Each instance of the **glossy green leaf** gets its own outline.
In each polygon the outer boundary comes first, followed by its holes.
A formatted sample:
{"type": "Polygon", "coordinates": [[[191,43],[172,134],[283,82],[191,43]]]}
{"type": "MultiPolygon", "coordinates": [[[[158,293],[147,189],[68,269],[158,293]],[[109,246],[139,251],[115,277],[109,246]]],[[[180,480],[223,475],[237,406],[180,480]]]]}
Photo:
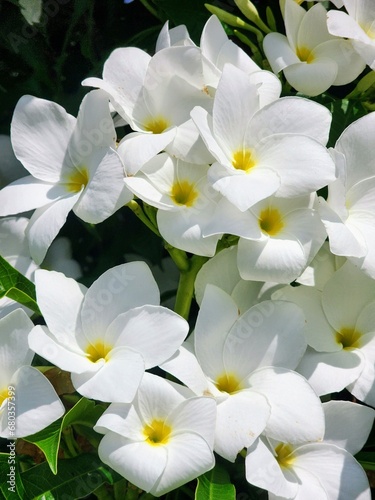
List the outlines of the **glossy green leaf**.
{"type": "Polygon", "coordinates": [[[74,458],[60,460],[58,477],[51,473],[46,461],[20,474],[26,491],[25,500],[56,500],[77,499],[84,498],[105,483],[112,484],[120,479],[120,476],[111,469],[102,463],[96,454],[83,454],[74,458]]]}
{"type": "Polygon", "coordinates": [[[195,500],[235,500],[236,496],[235,486],[231,484],[229,474],[222,466],[216,465],[212,470],[203,475],[198,478],[198,482],[195,494],[195,500]]]}
{"type": "Polygon", "coordinates": [[[65,416],[59,419],[43,430],[31,436],[26,437],[25,440],[34,444],[40,448],[45,455],[46,459],[53,474],[57,474],[57,460],[61,437],[62,432],[69,426],[73,424],[79,424],[92,427],[97,421],[106,408],[101,405],[96,405],[93,401],[83,398],[77,402],[75,406],[68,411],[65,416]]]}
{"type": "Polygon", "coordinates": [[[33,311],[40,314],[40,311],[36,302],[35,285],[18,271],[7,262],[4,258],[0,256],[0,298],[7,297],[18,302],[23,305],[29,308],[33,311]]]}

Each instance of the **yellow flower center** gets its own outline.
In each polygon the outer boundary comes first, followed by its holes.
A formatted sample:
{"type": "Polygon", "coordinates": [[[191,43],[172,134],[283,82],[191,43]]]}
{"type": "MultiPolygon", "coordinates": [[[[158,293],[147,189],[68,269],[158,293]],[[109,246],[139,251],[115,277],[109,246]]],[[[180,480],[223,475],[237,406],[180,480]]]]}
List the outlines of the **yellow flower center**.
{"type": "Polygon", "coordinates": [[[315,58],[312,52],[309,48],[303,46],[301,47],[297,47],[296,54],[300,61],[305,62],[308,64],[312,63],[313,62],[315,58]]]}
{"type": "Polygon", "coordinates": [[[336,333],[336,341],[342,345],[343,349],[347,350],[351,350],[360,347],[361,345],[360,341],[362,334],[356,330],[352,328],[343,327],[338,331],[336,333]]]}
{"type": "Polygon", "coordinates": [[[103,359],[108,362],[110,351],[114,348],[111,346],[106,344],[102,341],[99,340],[93,344],[89,344],[89,345],[86,349],[86,353],[88,358],[94,363],[102,359],[103,359]]]}
{"type": "Polygon", "coordinates": [[[234,152],[232,158],[232,163],[233,167],[237,170],[242,170],[246,172],[247,172],[252,169],[255,165],[255,161],[253,157],[252,152],[248,149],[241,149],[234,152]]]}
{"type": "Polygon", "coordinates": [[[279,210],[275,208],[269,207],[261,211],[258,221],[260,226],[261,230],[271,236],[274,236],[280,232],[283,228],[284,224],[282,220],[282,216],[279,210]]]}
{"type": "Polygon", "coordinates": [[[69,175],[66,182],[68,191],[73,192],[79,192],[84,185],[84,187],[88,184],[89,178],[88,172],[86,167],[81,168],[83,169],[78,170],[78,169],[69,175]]]}
{"type": "Polygon", "coordinates": [[[8,398],[8,389],[6,388],[2,390],[0,390],[0,407],[4,401],[8,398]]]}
{"type": "Polygon", "coordinates": [[[144,129],[155,134],[159,134],[163,132],[170,126],[170,122],[166,119],[162,117],[159,117],[155,118],[151,118],[145,121],[144,124],[144,129]]]}
{"type": "Polygon", "coordinates": [[[289,444],[281,443],[275,448],[276,457],[275,457],[281,468],[282,467],[287,468],[291,467],[295,459],[293,455],[293,449],[289,444]]]}
{"type": "Polygon", "coordinates": [[[225,393],[231,394],[236,392],[242,389],[242,388],[240,384],[240,380],[235,374],[231,373],[224,373],[223,375],[219,376],[216,380],[215,384],[218,389],[222,392],[227,392],[225,393]]]}
{"type": "Polygon", "coordinates": [[[149,425],[145,425],[144,430],[143,428],[143,433],[148,443],[153,446],[165,445],[169,441],[171,432],[172,432],[172,428],[162,420],[154,419],[149,425]]]}
{"type": "Polygon", "coordinates": [[[195,189],[194,184],[186,180],[180,180],[182,181],[177,181],[173,184],[170,195],[174,203],[178,205],[184,205],[190,207],[194,204],[198,196],[198,191],[195,189]]]}

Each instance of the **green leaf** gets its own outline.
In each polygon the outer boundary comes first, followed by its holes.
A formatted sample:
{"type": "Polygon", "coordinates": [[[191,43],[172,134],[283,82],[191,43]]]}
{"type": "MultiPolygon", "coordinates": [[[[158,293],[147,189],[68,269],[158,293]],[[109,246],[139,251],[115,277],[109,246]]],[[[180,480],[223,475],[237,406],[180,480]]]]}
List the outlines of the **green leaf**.
{"type": "Polygon", "coordinates": [[[212,470],[203,475],[198,478],[198,482],[195,494],[195,500],[235,500],[236,496],[235,486],[231,484],[229,474],[222,466],[216,465],[212,470]]]}
{"type": "Polygon", "coordinates": [[[42,0],[19,0],[20,10],[21,8],[21,13],[29,25],[35,24],[40,22],[42,11],[42,0]]]}
{"type": "MultiPolygon", "coordinates": [[[[18,457],[7,453],[0,453],[0,490],[6,500],[14,500],[21,499],[25,498],[25,489],[23,485],[19,468],[19,464],[18,457]],[[11,482],[14,478],[15,485],[11,482]]],[[[9,442],[7,446],[11,445],[13,443],[9,442]]]]}
{"type": "Polygon", "coordinates": [[[101,405],[95,405],[95,402],[82,397],[74,407],[69,410],[64,416],[41,431],[31,436],[24,438],[24,440],[33,443],[41,449],[45,455],[46,459],[53,474],[57,474],[57,463],[58,453],[62,431],[72,424],[80,424],[92,427],[97,421],[104,411],[105,407],[101,405]]]}
{"type": "Polygon", "coordinates": [[[61,459],[59,465],[59,475],[56,476],[50,471],[46,462],[31,468],[20,474],[26,490],[25,500],[56,500],[77,499],[84,498],[105,483],[113,484],[122,477],[101,462],[97,455],[93,454],[84,454],[71,459],[61,459]]]}
{"type": "Polygon", "coordinates": [[[40,315],[40,311],[36,302],[35,285],[8,263],[4,258],[0,256],[0,298],[7,297],[16,301],[29,308],[40,315]]]}
{"type": "Polygon", "coordinates": [[[369,470],[374,471],[375,469],[375,452],[370,452],[362,451],[355,455],[356,460],[360,463],[365,470],[369,470]]]}

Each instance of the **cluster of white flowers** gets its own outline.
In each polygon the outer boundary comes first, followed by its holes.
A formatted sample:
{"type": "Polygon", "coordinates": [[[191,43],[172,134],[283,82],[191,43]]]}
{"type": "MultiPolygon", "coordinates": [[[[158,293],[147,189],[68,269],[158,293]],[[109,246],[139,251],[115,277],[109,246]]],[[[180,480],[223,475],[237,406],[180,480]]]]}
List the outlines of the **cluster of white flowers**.
{"type": "MultiPolygon", "coordinates": [[[[247,54],[229,39],[217,17],[209,18],[197,47],[184,26],[162,28],[153,57],[134,47],[115,49],[104,65],[103,78],[87,78],[82,85],[97,87],[86,94],[76,119],[56,103],[30,96],[22,96],[15,109],[11,127],[11,140],[15,155],[29,173],[0,189],[0,254],[35,282],[37,303],[47,326],[34,325],[23,310],[0,301],[0,437],[8,437],[6,419],[7,386],[17,387],[17,437],[27,436],[43,429],[65,413],[64,407],[48,380],[31,364],[34,353],[71,374],[72,385],[81,396],[110,404],[93,429],[104,435],[97,451],[101,460],[143,490],[159,497],[215,467],[215,453],[233,463],[242,452],[248,482],[269,492],[269,499],[371,499],[366,473],[353,457],[365,444],[374,419],[375,393],[375,166],[373,151],[375,112],[350,124],[330,151],[327,146],[332,116],[327,108],[305,97],[282,97],[278,76],[257,66],[247,54]],[[71,210],[85,222],[97,224],[134,199],[157,209],[155,227],[170,246],[208,259],[195,279],[195,296],[200,308],[192,334],[185,319],[160,304],[159,289],[146,263],[126,263],[105,271],[88,289],[75,280],[81,271],[50,259],[49,270],[39,268],[71,210]],[[364,404],[319,399],[345,388],[364,404]],[[115,123],[126,123],[133,130],[117,142],[115,123]],[[149,371],[156,367],[173,376],[176,383],[149,371]],[[235,244],[225,249],[217,244],[229,235],[235,244]],[[316,193],[328,185],[327,200],[316,193]],[[35,209],[30,219],[22,213],[35,209]]],[[[333,85],[352,83],[367,65],[375,68],[374,6],[371,0],[342,1],[347,11],[329,11],[318,2],[307,11],[293,0],[285,0],[283,6],[286,34],[270,33],[264,39],[264,51],[274,72],[282,72],[292,87],[308,96],[317,96],[333,85]]]]}

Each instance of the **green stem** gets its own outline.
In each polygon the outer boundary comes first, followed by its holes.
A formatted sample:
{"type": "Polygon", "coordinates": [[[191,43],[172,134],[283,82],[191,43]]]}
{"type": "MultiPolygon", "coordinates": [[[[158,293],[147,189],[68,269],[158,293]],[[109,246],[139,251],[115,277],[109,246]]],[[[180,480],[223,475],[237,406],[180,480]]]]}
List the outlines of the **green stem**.
{"type": "Polygon", "coordinates": [[[178,249],[169,244],[170,243],[165,242],[164,246],[170,255],[172,259],[175,263],[180,272],[185,272],[189,270],[190,266],[190,264],[188,258],[186,254],[187,253],[182,250],[178,249]]]}
{"type": "Polygon", "coordinates": [[[145,214],[141,207],[135,200],[131,200],[126,206],[128,206],[133,212],[148,228],[158,236],[161,237],[161,236],[158,230],[145,214]]]}
{"type": "Polygon", "coordinates": [[[77,447],[73,432],[71,427],[68,427],[62,431],[62,433],[67,450],[71,457],[75,457],[79,455],[79,450],[77,450],[77,447]]]}
{"type": "Polygon", "coordinates": [[[194,294],[194,285],[197,274],[203,265],[208,259],[207,257],[193,255],[189,263],[189,267],[186,271],[181,271],[179,284],[176,297],[175,312],[187,320],[188,320],[191,304],[192,299],[194,294]]]}
{"type": "Polygon", "coordinates": [[[151,5],[150,4],[147,0],[140,0],[144,7],[153,15],[158,19],[160,20],[159,14],[157,12],[155,8],[151,5]]]}

